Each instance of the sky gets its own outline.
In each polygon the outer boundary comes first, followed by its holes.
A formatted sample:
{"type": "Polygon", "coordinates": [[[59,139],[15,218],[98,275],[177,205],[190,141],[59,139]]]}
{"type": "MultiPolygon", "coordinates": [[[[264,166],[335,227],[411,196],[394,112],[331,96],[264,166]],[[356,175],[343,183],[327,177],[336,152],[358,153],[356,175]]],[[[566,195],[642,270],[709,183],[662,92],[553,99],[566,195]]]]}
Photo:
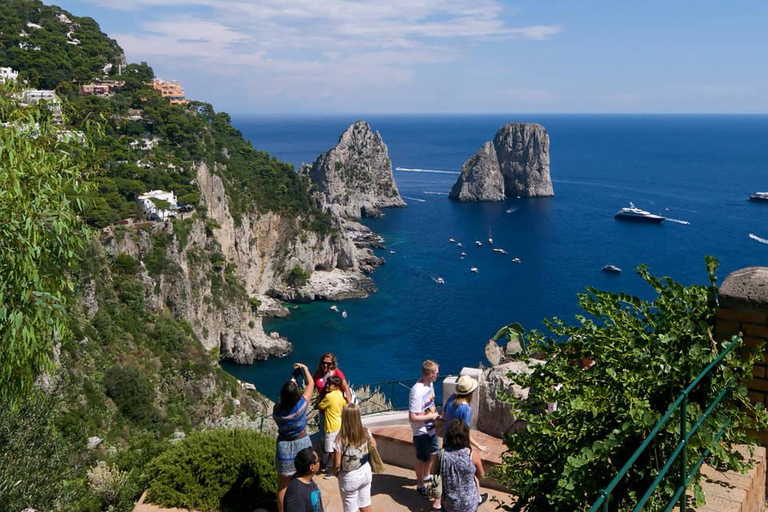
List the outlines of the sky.
{"type": "Polygon", "coordinates": [[[158,77],[181,82],[188,98],[209,102],[235,116],[262,114],[441,113],[768,113],[768,29],[768,3],[764,0],[544,0],[522,1],[476,0],[60,0],[57,4],[77,16],[91,16],[124,50],[129,62],[147,61],[158,77]]]}

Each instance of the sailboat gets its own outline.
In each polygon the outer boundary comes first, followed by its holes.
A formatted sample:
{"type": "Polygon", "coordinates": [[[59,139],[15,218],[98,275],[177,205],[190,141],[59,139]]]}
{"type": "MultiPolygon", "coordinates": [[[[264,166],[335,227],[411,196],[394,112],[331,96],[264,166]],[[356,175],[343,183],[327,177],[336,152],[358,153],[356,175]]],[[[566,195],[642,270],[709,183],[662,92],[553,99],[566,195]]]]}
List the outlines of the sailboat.
{"type": "Polygon", "coordinates": [[[491,229],[489,225],[489,229],[488,242],[489,244],[493,244],[492,234],[491,233],[491,229]]]}

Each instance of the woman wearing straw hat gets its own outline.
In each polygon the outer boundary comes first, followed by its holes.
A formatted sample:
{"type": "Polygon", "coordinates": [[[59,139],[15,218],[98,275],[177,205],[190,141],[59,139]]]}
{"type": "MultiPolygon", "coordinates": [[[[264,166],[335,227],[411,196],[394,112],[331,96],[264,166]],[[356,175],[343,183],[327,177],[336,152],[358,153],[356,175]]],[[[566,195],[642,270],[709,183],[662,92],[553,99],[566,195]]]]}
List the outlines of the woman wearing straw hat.
{"type": "MultiPolygon", "coordinates": [[[[445,425],[455,418],[459,418],[470,428],[472,413],[471,401],[472,395],[478,386],[477,381],[468,375],[458,377],[454,394],[450,396],[443,409],[442,416],[445,425]]],[[[487,447],[479,444],[473,440],[470,435],[470,443],[472,447],[485,453],[489,451],[487,447]]]]}

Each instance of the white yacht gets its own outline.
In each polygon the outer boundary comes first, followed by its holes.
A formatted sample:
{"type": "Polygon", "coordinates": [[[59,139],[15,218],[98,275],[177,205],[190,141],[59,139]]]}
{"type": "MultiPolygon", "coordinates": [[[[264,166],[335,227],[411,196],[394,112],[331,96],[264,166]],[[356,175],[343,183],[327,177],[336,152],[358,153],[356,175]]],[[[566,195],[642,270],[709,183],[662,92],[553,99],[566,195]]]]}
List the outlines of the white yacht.
{"type": "Polygon", "coordinates": [[[457,247],[462,248],[463,246],[461,242],[459,242],[458,244],[457,242],[457,247]]]}
{"type": "Polygon", "coordinates": [[[483,245],[481,241],[477,240],[475,242],[476,246],[481,246],[483,245]]]}
{"type": "Polygon", "coordinates": [[[445,284],[445,282],[444,278],[440,277],[438,277],[435,279],[435,283],[440,284],[445,284]]]}
{"type": "Polygon", "coordinates": [[[508,254],[508,253],[505,249],[501,248],[493,248],[493,252],[503,254],[508,254]]]}
{"type": "Polygon", "coordinates": [[[622,269],[613,264],[609,264],[602,267],[602,271],[604,272],[617,274],[622,272],[622,269]]]}
{"type": "Polygon", "coordinates": [[[331,312],[332,311],[337,312],[339,311],[338,307],[335,304],[330,307],[331,312]]]}
{"type": "Polygon", "coordinates": [[[493,243],[492,235],[491,233],[491,229],[489,225],[489,232],[488,239],[488,243],[492,245],[493,243]]]}
{"type": "Polygon", "coordinates": [[[470,271],[474,273],[478,273],[479,271],[477,267],[472,267],[471,266],[470,271]]]}
{"type": "Polygon", "coordinates": [[[630,202],[630,206],[622,208],[615,214],[615,218],[621,220],[637,221],[655,223],[659,223],[665,220],[665,217],[653,214],[649,212],[636,207],[634,204],[630,202]]]}
{"type": "Polygon", "coordinates": [[[452,236],[450,239],[449,237],[449,242],[452,243],[456,242],[455,241],[455,240],[452,236]]]}
{"type": "Polygon", "coordinates": [[[768,192],[754,192],[756,193],[750,195],[749,200],[752,201],[768,201],[768,192]]]}
{"type": "Polygon", "coordinates": [[[512,260],[513,263],[520,263],[523,261],[518,257],[514,257],[512,260]]]}

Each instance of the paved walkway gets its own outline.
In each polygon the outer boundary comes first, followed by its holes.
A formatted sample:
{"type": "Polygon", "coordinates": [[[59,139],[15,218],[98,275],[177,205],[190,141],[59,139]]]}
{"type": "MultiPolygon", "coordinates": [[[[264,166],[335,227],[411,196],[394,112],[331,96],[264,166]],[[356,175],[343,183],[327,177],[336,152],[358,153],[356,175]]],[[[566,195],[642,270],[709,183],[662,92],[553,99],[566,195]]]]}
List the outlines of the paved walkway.
{"type": "MultiPolygon", "coordinates": [[[[405,511],[431,511],[431,502],[421,497],[415,490],[415,476],[413,471],[387,464],[387,473],[373,475],[372,494],[372,507],[374,512],[405,511]]],[[[338,488],[338,482],[336,478],[325,480],[321,475],[315,478],[322,492],[325,512],[342,512],[341,503],[338,488]]],[[[493,499],[507,502],[511,502],[511,495],[501,492],[483,488],[481,492],[489,493],[489,500],[479,508],[479,512],[488,512],[497,510],[497,504],[493,499]]]]}

